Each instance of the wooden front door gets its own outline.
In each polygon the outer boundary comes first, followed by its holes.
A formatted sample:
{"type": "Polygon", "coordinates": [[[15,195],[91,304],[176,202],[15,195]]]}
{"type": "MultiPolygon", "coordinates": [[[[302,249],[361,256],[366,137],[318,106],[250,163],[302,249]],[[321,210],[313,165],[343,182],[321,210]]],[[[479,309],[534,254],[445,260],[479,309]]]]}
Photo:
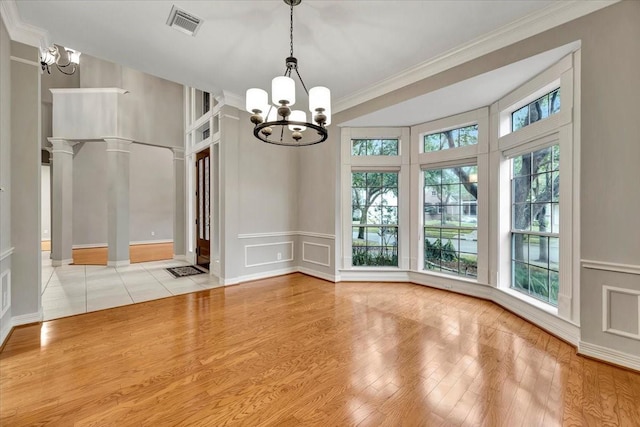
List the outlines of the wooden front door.
{"type": "Polygon", "coordinates": [[[196,154],[196,246],[196,263],[208,268],[210,261],[210,220],[211,213],[210,208],[211,204],[210,181],[211,168],[210,155],[210,151],[208,148],[196,154]]]}

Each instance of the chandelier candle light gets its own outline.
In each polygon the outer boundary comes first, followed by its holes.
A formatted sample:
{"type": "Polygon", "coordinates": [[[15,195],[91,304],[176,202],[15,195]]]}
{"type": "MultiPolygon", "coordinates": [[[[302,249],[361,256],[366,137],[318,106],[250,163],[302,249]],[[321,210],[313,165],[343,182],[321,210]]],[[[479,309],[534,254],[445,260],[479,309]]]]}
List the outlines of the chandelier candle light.
{"type": "Polygon", "coordinates": [[[58,46],[52,44],[52,46],[41,51],[41,65],[42,71],[47,71],[47,73],[51,74],[49,66],[55,65],[59,71],[65,74],[70,75],[74,74],[79,64],[79,58],[82,53],[68,48],[64,48],[65,54],[61,54],[58,46]]]}
{"type": "Polygon", "coordinates": [[[254,88],[248,89],[246,93],[246,110],[252,114],[250,119],[254,126],[254,136],[263,142],[286,146],[303,146],[321,143],[327,139],[328,133],[326,128],[331,122],[330,93],[329,88],[318,86],[307,90],[298,70],[298,61],[293,55],[293,7],[299,5],[302,0],[283,0],[290,8],[290,56],[286,58],[286,69],[284,75],[276,77],[272,81],[271,98],[273,105],[269,103],[268,93],[264,89],[254,88]],[[290,109],[296,103],[295,82],[291,77],[293,70],[298,77],[302,86],[309,98],[309,108],[313,121],[307,121],[306,111],[290,109]],[[306,135],[302,133],[307,130],[306,135]]]}

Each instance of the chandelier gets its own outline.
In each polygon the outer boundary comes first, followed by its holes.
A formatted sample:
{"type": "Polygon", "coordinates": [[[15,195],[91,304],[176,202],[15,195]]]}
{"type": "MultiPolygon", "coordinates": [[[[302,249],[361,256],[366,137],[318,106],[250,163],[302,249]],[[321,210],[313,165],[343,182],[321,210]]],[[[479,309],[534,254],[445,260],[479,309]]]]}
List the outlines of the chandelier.
{"type": "Polygon", "coordinates": [[[50,66],[55,65],[59,71],[67,75],[71,75],[74,74],[79,64],[79,58],[82,53],[68,48],[63,48],[65,53],[61,53],[59,47],[54,45],[41,51],[41,63],[42,71],[46,71],[51,75],[50,66]]]}
{"type": "Polygon", "coordinates": [[[286,146],[303,146],[321,143],[327,139],[328,133],[326,128],[331,122],[330,93],[329,88],[318,86],[307,90],[298,69],[298,62],[293,53],[293,7],[299,5],[302,0],[283,0],[290,8],[290,56],[285,59],[286,69],[283,76],[275,77],[272,81],[272,89],[271,93],[272,105],[268,100],[268,94],[265,90],[257,88],[248,89],[246,93],[246,110],[252,114],[250,120],[255,125],[253,135],[263,142],[286,146]],[[291,77],[294,71],[309,99],[309,110],[312,116],[312,120],[308,121],[306,112],[302,110],[291,110],[296,101],[295,82],[291,77]]]}

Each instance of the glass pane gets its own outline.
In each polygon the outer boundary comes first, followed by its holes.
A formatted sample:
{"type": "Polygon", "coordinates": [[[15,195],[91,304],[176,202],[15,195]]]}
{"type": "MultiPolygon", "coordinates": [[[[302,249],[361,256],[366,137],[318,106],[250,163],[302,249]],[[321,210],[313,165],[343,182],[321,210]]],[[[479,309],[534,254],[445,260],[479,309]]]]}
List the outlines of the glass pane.
{"type": "Polygon", "coordinates": [[[537,151],[533,153],[532,164],[532,169],[531,173],[535,174],[552,170],[552,151],[551,146],[537,151]]]}
{"type": "Polygon", "coordinates": [[[530,230],[531,224],[531,208],[529,204],[523,203],[525,204],[517,204],[513,205],[513,212],[512,225],[513,229],[522,231],[526,231],[530,230]]]}
{"type": "Polygon", "coordinates": [[[517,262],[513,262],[513,274],[512,287],[518,290],[524,291],[528,294],[529,286],[529,269],[527,264],[517,262]]]}
{"type": "Polygon", "coordinates": [[[383,207],[382,210],[382,224],[397,224],[398,222],[398,208],[396,207],[383,207]]]}
{"type": "Polygon", "coordinates": [[[366,140],[366,144],[367,148],[366,151],[367,155],[371,156],[374,155],[381,155],[382,153],[382,141],[378,139],[368,139],[370,140],[366,140]]]}
{"type": "Polygon", "coordinates": [[[528,235],[524,234],[514,233],[512,236],[512,259],[517,261],[528,262],[529,258],[529,252],[528,235]]]}
{"type": "Polygon", "coordinates": [[[205,232],[205,240],[210,240],[210,182],[209,161],[209,157],[205,157],[205,162],[204,185],[204,206],[205,210],[204,214],[205,232]]]}
{"type": "MultiPolygon", "coordinates": [[[[529,258],[528,263],[547,268],[548,264],[548,241],[547,237],[535,235],[528,235],[528,254],[529,258]]],[[[525,262],[528,260],[524,260],[525,262]]]]}
{"type": "Polygon", "coordinates": [[[362,156],[366,155],[366,141],[362,140],[352,140],[352,147],[351,154],[354,156],[362,156]]]}
{"type": "Polygon", "coordinates": [[[369,187],[381,187],[382,185],[382,180],[383,174],[381,173],[366,173],[366,186],[369,187]]]}
{"type": "Polygon", "coordinates": [[[512,113],[512,131],[515,131],[524,127],[528,125],[529,123],[528,110],[528,106],[525,106],[512,113]]]}
{"type": "Polygon", "coordinates": [[[553,172],[552,175],[552,201],[557,202],[559,199],[560,179],[560,175],[559,172],[553,172]]]}
{"type": "Polygon", "coordinates": [[[461,253],[459,263],[459,274],[464,276],[473,277],[477,277],[477,254],[461,253]]]}
{"type": "Polygon", "coordinates": [[[460,238],[459,243],[461,252],[477,254],[477,230],[460,230],[460,238]]]}
{"type": "Polygon", "coordinates": [[[531,228],[532,231],[546,232],[550,232],[551,205],[547,203],[536,203],[531,205],[531,214],[533,218],[531,228]]]}
{"type": "Polygon", "coordinates": [[[359,172],[356,172],[352,173],[352,187],[358,187],[362,188],[366,187],[366,173],[359,172]]]}
{"type": "Polygon", "coordinates": [[[394,140],[383,140],[382,145],[382,154],[385,155],[397,156],[398,154],[398,140],[396,139],[394,140]]]}
{"type": "Polygon", "coordinates": [[[539,299],[543,300],[548,301],[549,297],[549,279],[548,270],[546,269],[534,266],[530,266],[530,277],[529,290],[531,295],[539,299]]]}
{"type": "Polygon", "coordinates": [[[559,219],[560,221],[559,212],[559,204],[557,203],[553,203],[552,206],[551,227],[551,232],[557,234],[558,234],[560,230],[559,227],[559,219]]]}
{"type": "Polygon", "coordinates": [[[555,271],[559,271],[559,238],[555,237],[549,237],[549,248],[548,259],[549,263],[548,264],[550,269],[555,271]]]}
{"type": "Polygon", "coordinates": [[[551,271],[549,272],[550,300],[551,304],[557,305],[558,301],[559,285],[559,275],[557,272],[551,271]]]}
{"type": "Polygon", "coordinates": [[[560,111],[560,89],[557,89],[557,90],[551,93],[550,96],[550,100],[551,114],[554,114],[560,111]]]}

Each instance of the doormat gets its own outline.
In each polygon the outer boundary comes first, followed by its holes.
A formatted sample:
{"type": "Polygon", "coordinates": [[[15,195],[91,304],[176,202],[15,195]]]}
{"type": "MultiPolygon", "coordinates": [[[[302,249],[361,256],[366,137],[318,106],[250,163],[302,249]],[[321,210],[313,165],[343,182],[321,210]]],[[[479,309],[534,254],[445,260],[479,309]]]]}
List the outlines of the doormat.
{"type": "Polygon", "coordinates": [[[180,266],[178,267],[165,268],[170,273],[176,278],[184,277],[206,273],[209,271],[201,267],[197,266],[180,266]]]}

